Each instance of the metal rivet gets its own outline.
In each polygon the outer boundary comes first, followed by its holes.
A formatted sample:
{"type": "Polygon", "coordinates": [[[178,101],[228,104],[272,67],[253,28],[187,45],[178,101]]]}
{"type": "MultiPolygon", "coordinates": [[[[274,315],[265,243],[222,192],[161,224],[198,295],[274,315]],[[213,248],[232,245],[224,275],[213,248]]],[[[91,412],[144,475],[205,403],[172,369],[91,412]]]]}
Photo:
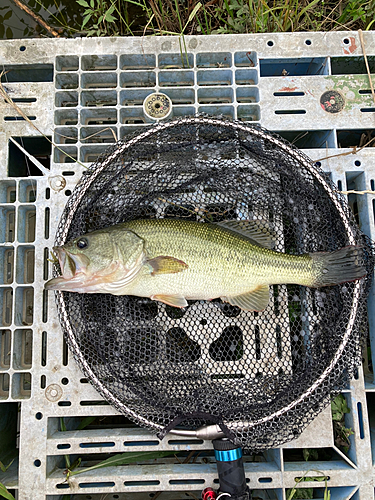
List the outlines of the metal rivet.
{"type": "Polygon", "coordinates": [[[66,186],[66,182],[65,178],[59,175],[55,176],[50,176],[49,179],[50,188],[57,192],[61,191],[66,186]]]}
{"type": "Polygon", "coordinates": [[[56,402],[57,401],[62,397],[63,393],[63,391],[61,387],[57,384],[50,384],[45,390],[45,395],[48,400],[52,402],[56,402]]]}

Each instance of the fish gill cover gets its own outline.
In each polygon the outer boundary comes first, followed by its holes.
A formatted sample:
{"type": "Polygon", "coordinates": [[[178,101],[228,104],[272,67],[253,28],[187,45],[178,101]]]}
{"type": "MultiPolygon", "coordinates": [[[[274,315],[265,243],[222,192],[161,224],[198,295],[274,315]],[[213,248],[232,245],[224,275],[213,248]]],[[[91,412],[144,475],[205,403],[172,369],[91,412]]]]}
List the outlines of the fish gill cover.
{"type": "Polygon", "coordinates": [[[367,332],[366,299],[371,282],[373,263],[373,244],[361,233],[344,198],[322,172],[302,153],[279,137],[248,124],[198,116],[157,124],[125,142],[118,142],[84,174],[65,208],[56,237],[56,244],[60,245],[85,233],[137,219],[178,218],[202,223],[235,220],[256,221],[259,227],[272,234],[274,250],[295,255],[316,252],[330,252],[349,245],[362,245],[367,277],[357,281],[319,288],[283,284],[270,286],[270,300],[266,309],[258,313],[244,310],[220,301],[189,301],[188,307],[180,309],[142,297],[56,292],[60,320],[69,345],[82,370],[105,399],[135,421],[161,436],[176,426],[189,429],[212,423],[218,424],[226,436],[248,450],[262,450],[274,447],[298,436],[312,419],[328,404],[332,395],[343,389],[361,361],[361,341],[367,332]]]}

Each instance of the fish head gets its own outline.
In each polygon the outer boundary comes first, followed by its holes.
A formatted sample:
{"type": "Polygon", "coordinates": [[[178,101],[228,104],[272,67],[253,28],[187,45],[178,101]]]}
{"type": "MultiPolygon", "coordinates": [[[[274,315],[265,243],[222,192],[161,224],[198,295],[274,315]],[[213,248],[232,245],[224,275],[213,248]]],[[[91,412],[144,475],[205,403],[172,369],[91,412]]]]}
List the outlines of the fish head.
{"type": "Polygon", "coordinates": [[[131,231],[108,228],[83,235],[76,238],[62,246],[57,246],[53,248],[59,262],[61,272],[61,276],[50,280],[45,285],[45,289],[97,293],[104,292],[103,286],[107,283],[112,283],[120,280],[124,283],[133,279],[144,263],[144,241],[131,231]]]}

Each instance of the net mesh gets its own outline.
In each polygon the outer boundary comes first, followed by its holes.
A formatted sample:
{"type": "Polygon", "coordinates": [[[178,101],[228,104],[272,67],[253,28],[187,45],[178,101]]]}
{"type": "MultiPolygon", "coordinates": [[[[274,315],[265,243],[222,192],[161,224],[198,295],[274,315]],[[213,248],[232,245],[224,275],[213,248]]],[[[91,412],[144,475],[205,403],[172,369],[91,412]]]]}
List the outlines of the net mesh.
{"type": "MultiPolygon", "coordinates": [[[[361,339],[366,330],[365,301],[370,282],[369,276],[361,281],[317,289],[296,285],[273,285],[270,303],[262,313],[248,312],[220,301],[189,301],[189,306],[181,310],[140,297],[58,292],[57,297],[61,323],[69,345],[86,376],[106,399],[137,422],[162,436],[175,426],[191,429],[210,423],[218,423],[226,436],[247,449],[262,450],[277,446],[299,435],[308,423],[329,403],[331,395],[343,388],[361,360],[361,339]]],[[[326,177],[300,152],[279,138],[257,127],[205,117],[193,117],[157,125],[124,143],[118,142],[84,174],[65,208],[55,241],[60,244],[85,233],[138,218],[181,218],[204,223],[235,219],[252,220],[271,228],[275,236],[275,250],[291,254],[334,250],[354,243],[364,245],[366,265],[370,276],[373,264],[371,245],[361,233],[344,199],[326,177]]]]}

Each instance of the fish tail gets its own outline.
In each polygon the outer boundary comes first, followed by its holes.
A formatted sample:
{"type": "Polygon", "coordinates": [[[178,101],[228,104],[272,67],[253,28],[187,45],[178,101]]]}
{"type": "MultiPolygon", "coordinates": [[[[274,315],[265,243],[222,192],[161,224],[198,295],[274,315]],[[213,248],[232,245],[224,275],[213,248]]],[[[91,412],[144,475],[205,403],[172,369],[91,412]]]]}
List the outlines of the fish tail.
{"type": "Polygon", "coordinates": [[[346,282],[354,281],[364,277],[366,274],[366,270],[363,264],[363,247],[351,245],[332,252],[318,252],[309,254],[313,262],[314,281],[310,286],[316,288],[335,285],[346,282]]]}

